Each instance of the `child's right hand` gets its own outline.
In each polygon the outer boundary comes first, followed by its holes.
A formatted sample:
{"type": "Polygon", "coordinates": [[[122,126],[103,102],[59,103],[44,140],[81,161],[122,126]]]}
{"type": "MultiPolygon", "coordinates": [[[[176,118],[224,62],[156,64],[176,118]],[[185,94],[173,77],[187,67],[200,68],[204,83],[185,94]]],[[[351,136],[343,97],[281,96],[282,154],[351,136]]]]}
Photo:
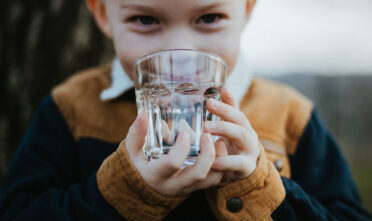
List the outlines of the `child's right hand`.
{"type": "Polygon", "coordinates": [[[146,113],[142,112],[137,118],[130,128],[126,138],[126,146],[130,159],[146,183],[154,190],[160,194],[168,197],[181,196],[185,195],[199,189],[204,189],[219,184],[223,176],[223,172],[215,171],[211,168],[216,156],[224,154],[223,147],[217,147],[215,148],[210,134],[206,133],[203,134],[200,141],[200,153],[197,158],[195,164],[181,169],[189,153],[190,147],[190,134],[186,131],[179,133],[175,144],[167,155],[163,155],[160,159],[148,161],[144,155],[142,148],[144,144],[147,132],[148,118],[146,113]]]}

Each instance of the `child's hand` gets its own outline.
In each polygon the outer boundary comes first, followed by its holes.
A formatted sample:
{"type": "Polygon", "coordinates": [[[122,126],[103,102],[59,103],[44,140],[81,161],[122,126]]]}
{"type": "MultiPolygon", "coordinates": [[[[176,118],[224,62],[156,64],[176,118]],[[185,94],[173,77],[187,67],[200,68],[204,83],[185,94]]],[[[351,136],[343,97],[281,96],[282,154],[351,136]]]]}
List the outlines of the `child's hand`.
{"type": "Polygon", "coordinates": [[[156,160],[147,161],[144,155],[142,148],[144,144],[147,131],[148,121],[147,114],[142,112],[137,118],[129,130],[126,140],[126,146],[130,159],[146,183],[154,190],[164,196],[180,196],[185,195],[199,189],[203,189],[219,184],[223,176],[223,172],[211,170],[211,168],[216,156],[224,153],[215,152],[213,142],[210,134],[206,133],[203,134],[200,141],[200,153],[197,158],[195,164],[181,169],[189,153],[190,147],[190,133],[186,131],[179,133],[175,144],[169,152],[169,153],[156,160]]]}
{"type": "Polygon", "coordinates": [[[229,182],[239,179],[247,178],[255,169],[260,150],[258,143],[258,136],[251,126],[248,120],[235,104],[233,98],[226,88],[221,89],[221,98],[222,102],[213,99],[209,99],[207,103],[207,107],[210,112],[222,118],[225,121],[213,122],[205,122],[204,127],[205,132],[206,132],[223,137],[216,142],[216,151],[221,152],[213,164],[212,169],[220,171],[226,171],[223,180],[229,182]]]}

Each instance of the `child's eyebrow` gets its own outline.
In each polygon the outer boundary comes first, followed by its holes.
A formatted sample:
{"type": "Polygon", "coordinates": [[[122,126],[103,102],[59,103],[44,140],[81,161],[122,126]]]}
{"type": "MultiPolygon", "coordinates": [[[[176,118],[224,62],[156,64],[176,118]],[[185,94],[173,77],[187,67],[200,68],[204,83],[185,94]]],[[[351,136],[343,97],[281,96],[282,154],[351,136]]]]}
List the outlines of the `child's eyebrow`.
{"type": "Polygon", "coordinates": [[[141,11],[151,12],[155,12],[155,11],[152,7],[141,5],[134,4],[130,4],[126,3],[125,5],[124,3],[119,6],[123,9],[129,9],[141,11]]]}
{"type": "Polygon", "coordinates": [[[223,6],[223,5],[228,3],[228,1],[223,1],[221,2],[209,4],[207,4],[195,9],[196,11],[201,12],[213,9],[218,7],[223,6]]]}

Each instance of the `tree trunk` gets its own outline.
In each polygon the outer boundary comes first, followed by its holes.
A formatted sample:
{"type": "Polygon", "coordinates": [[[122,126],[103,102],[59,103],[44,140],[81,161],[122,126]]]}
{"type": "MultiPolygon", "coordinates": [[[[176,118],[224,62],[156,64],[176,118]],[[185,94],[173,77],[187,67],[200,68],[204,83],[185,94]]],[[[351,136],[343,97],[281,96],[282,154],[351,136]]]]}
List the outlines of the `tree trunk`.
{"type": "Polygon", "coordinates": [[[111,42],[104,37],[96,27],[92,18],[83,1],[64,1],[60,0],[48,1],[28,1],[14,0],[12,1],[2,1],[0,9],[0,96],[2,103],[0,110],[0,181],[1,181],[7,166],[24,133],[29,125],[35,110],[39,106],[41,99],[50,93],[51,88],[78,70],[108,62],[112,59],[113,51],[111,42]]]}

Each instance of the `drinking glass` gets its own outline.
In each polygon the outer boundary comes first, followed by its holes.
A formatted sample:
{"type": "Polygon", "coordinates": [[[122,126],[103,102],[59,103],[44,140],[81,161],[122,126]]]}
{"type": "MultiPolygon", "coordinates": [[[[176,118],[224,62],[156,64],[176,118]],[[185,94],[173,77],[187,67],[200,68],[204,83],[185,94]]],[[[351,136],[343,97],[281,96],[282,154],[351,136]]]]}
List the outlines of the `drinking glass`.
{"type": "Polygon", "coordinates": [[[200,141],[200,137],[203,131],[202,127],[205,121],[216,121],[220,119],[208,111],[206,107],[206,100],[210,98],[220,100],[220,90],[225,84],[227,66],[225,61],[218,56],[210,53],[194,50],[173,49],[159,52],[142,57],[135,62],[135,87],[138,112],[146,111],[149,119],[147,135],[145,141],[144,152],[148,160],[160,158],[163,154],[167,154],[175,143],[177,136],[180,131],[186,131],[190,133],[191,145],[189,155],[185,161],[185,165],[193,165],[200,149],[199,145],[200,141]]]}

